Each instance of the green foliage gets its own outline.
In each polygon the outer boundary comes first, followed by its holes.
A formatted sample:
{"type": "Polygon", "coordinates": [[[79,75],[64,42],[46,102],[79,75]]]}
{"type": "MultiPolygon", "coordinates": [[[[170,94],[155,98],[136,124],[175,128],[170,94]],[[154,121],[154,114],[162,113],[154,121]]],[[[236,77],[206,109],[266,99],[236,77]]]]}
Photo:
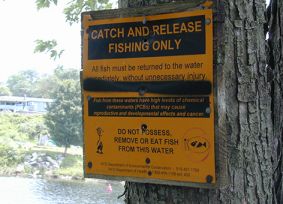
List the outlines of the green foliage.
{"type": "Polygon", "coordinates": [[[14,96],[34,96],[33,89],[39,78],[37,72],[33,70],[24,70],[26,71],[21,71],[17,74],[10,76],[7,81],[7,86],[14,96]]]}
{"type": "Polygon", "coordinates": [[[12,76],[8,79],[7,83],[14,95],[22,96],[24,95],[36,97],[41,97],[52,98],[56,101],[48,108],[48,113],[46,116],[46,122],[47,127],[43,124],[42,120],[36,120],[30,116],[21,117],[19,114],[11,115],[4,117],[6,121],[0,121],[0,135],[5,134],[7,138],[19,140],[19,138],[23,138],[32,140],[36,139],[48,128],[49,132],[57,145],[68,147],[71,145],[81,145],[82,140],[81,123],[81,101],[79,77],[79,72],[74,69],[65,69],[59,67],[54,70],[54,75],[47,75],[40,78],[34,73],[28,70],[12,76]],[[8,126],[12,126],[11,130],[8,126]]]}
{"type": "Polygon", "coordinates": [[[63,146],[67,148],[71,145],[82,145],[82,129],[81,106],[81,96],[80,91],[79,76],[78,71],[72,70],[65,70],[61,68],[55,71],[55,75],[60,79],[58,82],[58,87],[54,93],[54,97],[55,101],[48,108],[48,112],[45,118],[45,122],[53,141],[59,146],[63,146]],[[69,79],[66,79],[68,75],[69,79]],[[62,81],[61,78],[65,78],[62,81]]]}
{"type": "Polygon", "coordinates": [[[43,121],[38,122],[40,121],[33,122],[33,120],[30,120],[30,121],[23,123],[19,125],[19,129],[22,133],[27,135],[30,140],[36,140],[38,139],[40,135],[46,134],[47,130],[47,128],[44,124],[43,121]]]}
{"type": "Polygon", "coordinates": [[[61,164],[61,167],[64,168],[72,167],[79,164],[81,167],[82,163],[82,157],[79,155],[67,155],[63,160],[61,164]]]}
{"type": "MultiPolygon", "coordinates": [[[[67,22],[71,24],[76,23],[79,21],[81,12],[85,11],[96,10],[108,9],[112,8],[112,4],[108,2],[110,1],[108,0],[70,0],[70,2],[69,2],[64,10],[65,17],[67,22]]],[[[48,8],[49,8],[51,4],[57,5],[57,0],[36,0],[37,9],[48,8]]]]}
{"type": "Polygon", "coordinates": [[[79,79],[80,81],[79,74],[78,70],[74,69],[65,69],[61,66],[62,67],[57,67],[54,71],[54,75],[57,79],[58,80],[60,81],[65,80],[74,80],[78,82],[79,85],[79,79]]]}
{"type": "Polygon", "coordinates": [[[35,86],[33,88],[33,94],[35,97],[44,98],[53,98],[53,94],[56,89],[57,85],[57,78],[53,74],[51,75],[45,75],[41,77],[40,78],[37,82],[35,86]]]}
{"type": "Polygon", "coordinates": [[[79,78],[77,70],[71,69],[67,71],[61,67],[57,67],[54,71],[54,73],[49,75],[38,76],[36,72],[32,70],[28,70],[22,71],[16,74],[9,77],[7,81],[7,87],[3,85],[0,85],[0,95],[4,95],[25,96],[29,97],[48,98],[52,98],[57,97],[55,93],[57,89],[59,84],[61,80],[69,79],[76,80],[79,84],[79,78]]]}
{"type": "MultiPolygon", "coordinates": [[[[14,174],[17,170],[19,165],[24,166],[24,170],[23,174],[29,174],[35,171],[39,170],[41,174],[45,174],[45,169],[42,167],[31,167],[24,165],[25,160],[26,162],[27,155],[31,155],[35,152],[49,156],[55,160],[58,158],[58,155],[62,155],[63,149],[58,147],[40,146],[36,146],[36,140],[42,131],[46,131],[46,128],[44,124],[44,119],[42,115],[27,115],[12,113],[6,113],[0,112],[0,175],[10,175],[14,174]]],[[[82,157],[77,155],[73,155],[67,154],[62,163],[62,168],[55,170],[53,174],[82,176],[82,157]]],[[[81,148],[72,147],[70,150],[70,153],[75,154],[81,154],[81,148]]]]}
{"type": "Polygon", "coordinates": [[[5,167],[10,167],[16,165],[21,162],[23,161],[24,156],[20,151],[15,148],[2,144],[0,144],[0,165],[2,168],[5,167]]]}
{"type": "Polygon", "coordinates": [[[1,113],[0,116],[0,144],[6,144],[11,146],[15,146],[20,142],[24,142],[28,140],[33,141],[38,138],[38,136],[45,130],[46,132],[46,128],[44,124],[43,116],[37,115],[23,115],[19,114],[1,113]]]}
{"type": "MultiPolygon", "coordinates": [[[[87,5],[87,2],[89,1],[79,0],[72,0],[64,10],[65,17],[67,22],[71,23],[70,24],[78,22],[79,20],[80,15],[83,10],[87,5]]],[[[89,5],[88,3],[88,7],[95,7],[96,1],[91,1],[89,5]]]]}
{"type": "Polygon", "coordinates": [[[97,10],[111,9],[113,5],[111,4],[113,3],[109,3],[109,0],[98,0],[98,3],[97,10]]]}
{"type": "Polygon", "coordinates": [[[46,52],[44,53],[49,53],[51,59],[56,60],[56,59],[61,57],[61,56],[64,51],[65,50],[56,50],[57,43],[56,40],[52,39],[54,40],[49,40],[45,41],[41,40],[37,40],[35,41],[36,45],[35,50],[34,48],[34,53],[41,53],[46,52]]]}
{"type": "Polygon", "coordinates": [[[9,88],[5,86],[0,84],[0,96],[10,96],[12,94],[9,88]]]}
{"type": "Polygon", "coordinates": [[[83,11],[100,10],[113,7],[111,3],[108,3],[108,0],[96,0],[98,1],[92,0],[72,0],[64,10],[65,17],[67,22],[71,23],[69,24],[77,23],[79,20],[80,19],[80,15],[83,11]]]}
{"type": "Polygon", "coordinates": [[[55,99],[57,95],[57,91],[58,87],[61,82],[62,81],[68,79],[76,81],[78,84],[79,82],[78,70],[73,69],[69,69],[67,70],[60,66],[55,69],[52,75],[46,75],[41,77],[34,88],[34,94],[36,97],[49,98],[55,99]]]}
{"type": "Polygon", "coordinates": [[[60,169],[57,170],[56,173],[62,175],[80,176],[82,177],[83,175],[83,165],[82,156],[76,155],[67,155],[62,162],[61,166],[60,164],[60,169]]]}
{"type": "Polygon", "coordinates": [[[51,4],[57,5],[57,0],[36,0],[36,5],[38,10],[44,8],[49,8],[51,4]]]}

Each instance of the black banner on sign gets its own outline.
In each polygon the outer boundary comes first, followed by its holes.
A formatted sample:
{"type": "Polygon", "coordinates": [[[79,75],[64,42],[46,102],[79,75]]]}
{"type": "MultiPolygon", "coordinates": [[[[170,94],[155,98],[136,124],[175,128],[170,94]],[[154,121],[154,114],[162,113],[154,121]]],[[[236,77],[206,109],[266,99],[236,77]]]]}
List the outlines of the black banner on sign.
{"type": "Polygon", "coordinates": [[[112,24],[97,25],[91,26],[87,29],[88,35],[88,60],[121,58],[134,58],[145,57],[164,56],[187,55],[205,54],[205,15],[200,16],[186,17],[181,18],[147,21],[146,23],[140,22],[136,22],[112,24]]]}
{"type": "Polygon", "coordinates": [[[115,117],[182,117],[205,118],[210,118],[209,97],[152,97],[130,98],[100,98],[88,97],[88,116],[115,117]]]}

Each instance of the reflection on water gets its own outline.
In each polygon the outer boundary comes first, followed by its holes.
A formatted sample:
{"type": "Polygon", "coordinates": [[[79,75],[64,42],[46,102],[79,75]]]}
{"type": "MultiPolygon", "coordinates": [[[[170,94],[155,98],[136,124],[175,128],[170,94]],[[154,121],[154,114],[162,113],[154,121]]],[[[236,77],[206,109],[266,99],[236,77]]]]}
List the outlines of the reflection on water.
{"type": "Polygon", "coordinates": [[[0,177],[0,203],[3,204],[71,204],[114,204],[123,203],[123,197],[118,200],[117,197],[122,194],[124,189],[122,184],[120,182],[97,180],[92,179],[85,182],[81,181],[51,180],[36,179],[13,177],[0,177]],[[112,192],[107,192],[107,185],[109,182],[112,186],[112,192]]]}

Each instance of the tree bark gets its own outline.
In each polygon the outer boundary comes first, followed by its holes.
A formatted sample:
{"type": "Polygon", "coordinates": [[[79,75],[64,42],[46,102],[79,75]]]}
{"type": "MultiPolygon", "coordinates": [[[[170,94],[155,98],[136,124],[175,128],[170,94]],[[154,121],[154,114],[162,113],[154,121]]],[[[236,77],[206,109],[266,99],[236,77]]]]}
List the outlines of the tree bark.
{"type": "MultiPolygon", "coordinates": [[[[274,64],[266,67],[266,53],[265,33],[266,13],[265,0],[214,0],[215,11],[214,26],[214,67],[217,99],[219,132],[227,135],[228,156],[228,177],[229,183],[226,187],[219,189],[204,189],[126,182],[126,203],[152,203],[156,204],[167,203],[209,203],[213,204],[220,203],[283,203],[282,186],[282,123],[283,119],[282,96],[282,48],[282,34],[279,29],[274,29],[270,44],[272,48],[277,47],[271,52],[274,56],[274,64]],[[270,68],[274,73],[274,80],[270,82],[270,68]],[[273,176],[274,167],[277,173],[273,176]]],[[[170,2],[172,0],[119,0],[120,7],[138,7],[170,2]]],[[[272,17],[277,19],[276,24],[283,22],[283,17],[278,0],[274,0],[272,4],[277,5],[276,9],[277,13],[272,17]]]]}
{"type": "Polygon", "coordinates": [[[279,0],[272,0],[268,8],[268,26],[269,32],[268,49],[269,53],[268,61],[269,81],[271,82],[272,92],[272,116],[274,126],[273,155],[274,181],[274,192],[276,196],[278,203],[283,203],[283,183],[282,179],[283,165],[282,160],[283,128],[283,37],[283,12],[282,14],[283,6],[283,2],[279,0]]]}

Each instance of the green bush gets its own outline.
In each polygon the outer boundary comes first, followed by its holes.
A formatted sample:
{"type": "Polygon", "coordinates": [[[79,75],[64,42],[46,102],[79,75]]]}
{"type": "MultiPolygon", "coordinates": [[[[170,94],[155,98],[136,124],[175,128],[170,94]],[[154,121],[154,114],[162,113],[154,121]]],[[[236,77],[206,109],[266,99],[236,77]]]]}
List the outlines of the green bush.
{"type": "Polygon", "coordinates": [[[3,141],[7,141],[11,139],[16,142],[24,142],[28,140],[33,141],[35,141],[43,131],[47,131],[43,121],[43,117],[40,115],[25,115],[13,113],[0,113],[0,144],[2,140],[3,141]]]}
{"type": "Polygon", "coordinates": [[[3,167],[9,167],[14,166],[22,162],[23,162],[24,158],[24,154],[22,154],[19,150],[15,149],[14,148],[10,146],[6,146],[2,144],[0,144],[0,166],[3,167]]]}

